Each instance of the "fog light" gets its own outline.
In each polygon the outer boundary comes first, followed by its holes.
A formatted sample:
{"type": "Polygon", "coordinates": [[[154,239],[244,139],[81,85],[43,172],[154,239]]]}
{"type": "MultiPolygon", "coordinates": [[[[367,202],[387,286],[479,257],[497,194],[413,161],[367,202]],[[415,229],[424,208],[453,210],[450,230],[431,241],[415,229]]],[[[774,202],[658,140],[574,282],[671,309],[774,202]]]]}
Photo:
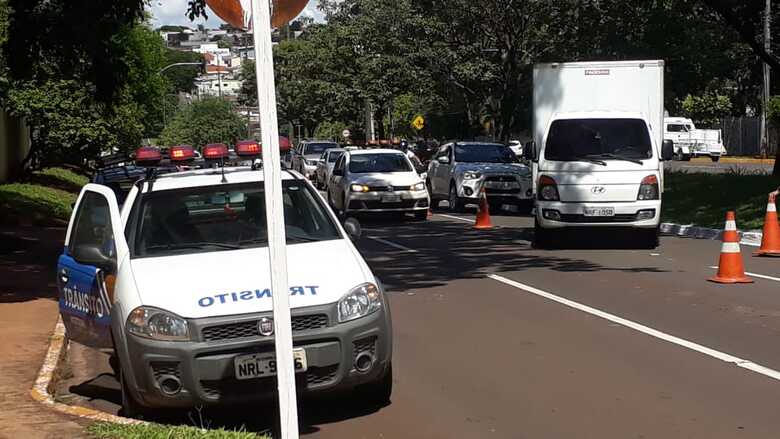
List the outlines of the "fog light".
{"type": "Polygon", "coordinates": [[[474,192],[471,188],[467,187],[464,187],[464,192],[466,196],[471,196],[474,192]]]}
{"type": "Polygon", "coordinates": [[[655,216],[655,209],[643,209],[645,210],[640,210],[637,214],[637,220],[646,220],[653,219],[655,216]]]}
{"type": "Polygon", "coordinates": [[[543,217],[546,219],[556,221],[560,221],[561,217],[559,211],[555,210],[548,209],[544,209],[543,212],[543,217]]]}

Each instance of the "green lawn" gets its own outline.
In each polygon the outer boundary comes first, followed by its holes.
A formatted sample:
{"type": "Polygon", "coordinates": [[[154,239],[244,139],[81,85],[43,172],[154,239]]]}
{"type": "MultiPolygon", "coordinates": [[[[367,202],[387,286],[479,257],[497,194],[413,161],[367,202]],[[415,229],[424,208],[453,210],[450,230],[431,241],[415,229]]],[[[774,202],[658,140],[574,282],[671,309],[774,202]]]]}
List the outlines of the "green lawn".
{"type": "Polygon", "coordinates": [[[222,429],[210,430],[187,426],[168,426],[154,423],[138,425],[123,425],[106,422],[98,422],[87,427],[87,431],[94,439],[257,439],[268,438],[251,432],[226,430],[222,429]]]}
{"type": "Polygon", "coordinates": [[[39,225],[63,225],[69,220],[71,211],[81,187],[88,182],[87,178],[64,169],[58,168],[51,168],[33,173],[25,182],[0,185],[0,209],[3,213],[0,221],[11,224],[28,223],[39,225]]]}
{"type": "Polygon", "coordinates": [[[762,229],[766,210],[768,193],[777,188],[780,183],[779,179],[763,175],[738,175],[733,173],[715,174],[667,172],[665,178],[666,190],[663,195],[663,206],[662,221],[716,228],[723,228],[725,219],[725,213],[729,210],[736,211],[737,225],[740,230],[762,229]]]}

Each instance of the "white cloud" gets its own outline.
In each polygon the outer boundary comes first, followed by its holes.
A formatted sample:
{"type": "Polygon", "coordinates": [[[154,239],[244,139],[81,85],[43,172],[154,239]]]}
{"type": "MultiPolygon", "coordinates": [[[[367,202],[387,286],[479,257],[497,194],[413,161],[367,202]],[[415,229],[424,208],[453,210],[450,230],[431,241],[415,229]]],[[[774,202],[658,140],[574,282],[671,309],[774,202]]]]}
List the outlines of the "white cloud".
{"type": "MultiPolygon", "coordinates": [[[[199,24],[203,24],[208,28],[215,28],[224,22],[207,8],[208,20],[204,20],[200,18],[194,21],[190,21],[186,14],[188,7],[188,0],[152,0],[150,9],[153,16],[152,22],[155,27],[166,25],[179,25],[195,27],[199,24]]],[[[322,14],[317,8],[317,0],[310,0],[309,4],[305,8],[301,15],[313,18],[317,21],[323,21],[324,18],[322,14]]]]}

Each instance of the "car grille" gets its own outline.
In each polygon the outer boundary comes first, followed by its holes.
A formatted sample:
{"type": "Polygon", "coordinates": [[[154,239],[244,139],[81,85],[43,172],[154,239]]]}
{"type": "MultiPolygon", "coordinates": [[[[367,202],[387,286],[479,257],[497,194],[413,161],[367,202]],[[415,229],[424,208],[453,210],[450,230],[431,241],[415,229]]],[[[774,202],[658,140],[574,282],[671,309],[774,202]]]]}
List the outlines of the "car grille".
{"type": "Polygon", "coordinates": [[[407,191],[411,190],[412,186],[391,186],[385,185],[383,186],[367,186],[369,187],[369,191],[376,192],[380,192],[401,191],[407,191]]]}
{"type": "Polygon", "coordinates": [[[503,189],[490,188],[486,187],[485,190],[486,194],[491,195],[505,195],[521,193],[523,189],[519,188],[503,189]]]}
{"type": "MultiPolygon", "coordinates": [[[[204,341],[214,341],[254,337],[261,336],[258,327],[258,320],[252,320],[243,322],[211,326],[204,328],[201,333],[204,341]]],[[[307,331],[324,328],[328,326],[328,316],[325,314],[313,314],[311,315],[293,316],[291,320],[293,332],[307,331]]]]}
{"type": "Polygon", "coordinates": [[[513,176],[486,176],[484,181],[497,182],[517,182],[517,179],[513,176]]]}
{"type": "Polygon", "coordinates": [[[368,352],[375,356],[376,352],[376,337],[368,337],[353,342],[353,363],[358,354],[364,352],[368,352]]]}
{"type": "Polygon", "coordinates": [[[617,214],[611,217],[590,217],[579,214],[561,214],[561,221],[572,223],[620,223],[636,221],[636,214],[617,214]]]}
{"type": "MultiPolygon", "coordinates": [[[[201,380],[200,384],[204,394],[208,399],[234,398],[249,394],[260,395],[267,394],[276,391],[276,378],[262,378],[246,380],[229,379],[219,380],[201,380]]],[[[310,367],[305,373],[306,384],[309,386],[317,386],[333,382],[337,378],[338,364],[322,367],[310,367]]]]}
{"type": "Polygon", "coordinates": [[[402,200],[398,202],[385,203],[378,200],[353,200],[349,202],[349,210],[376,209],[409,209],[417,207],[421,208],[424,207],[428,207],[428,203],[427,199],[423,199],[417,200],[412,199],[408,200],[402,200]]]}

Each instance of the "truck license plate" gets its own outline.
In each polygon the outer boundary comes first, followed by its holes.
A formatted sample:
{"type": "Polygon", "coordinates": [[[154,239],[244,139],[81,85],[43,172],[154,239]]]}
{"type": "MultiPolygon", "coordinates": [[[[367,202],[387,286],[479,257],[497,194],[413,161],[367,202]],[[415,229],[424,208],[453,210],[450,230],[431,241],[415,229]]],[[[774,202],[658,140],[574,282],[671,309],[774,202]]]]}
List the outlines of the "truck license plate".
{"type": "Polygon", "coordinates": [[[589,217],[612,217],[615,215],[614,208],[610,207],[601,207],[597,208],[584,208],[584,216],[589,217]]]}
{"type": "MultiPolygon", "coordinates": [[[[235,375],[238,380],[242,380],[266,377],[275,376],[277,373],[277,366],[275,353],[266,353],[262,354],[257,354],[245,355],[236,357],[234,362],[235,370],[235,375]]],[[[303,372],[307,370],[307,363],[306,354],[304,349],[293,349],[293,355],[295,368],[295,372],[303,372]]]]}
{"type": "Polygon", "coordinates": [[[396,203],[401,201],[401,199],[400,195],[385,195],[381,197],[381,202],[384,203],[396,203]]]}

